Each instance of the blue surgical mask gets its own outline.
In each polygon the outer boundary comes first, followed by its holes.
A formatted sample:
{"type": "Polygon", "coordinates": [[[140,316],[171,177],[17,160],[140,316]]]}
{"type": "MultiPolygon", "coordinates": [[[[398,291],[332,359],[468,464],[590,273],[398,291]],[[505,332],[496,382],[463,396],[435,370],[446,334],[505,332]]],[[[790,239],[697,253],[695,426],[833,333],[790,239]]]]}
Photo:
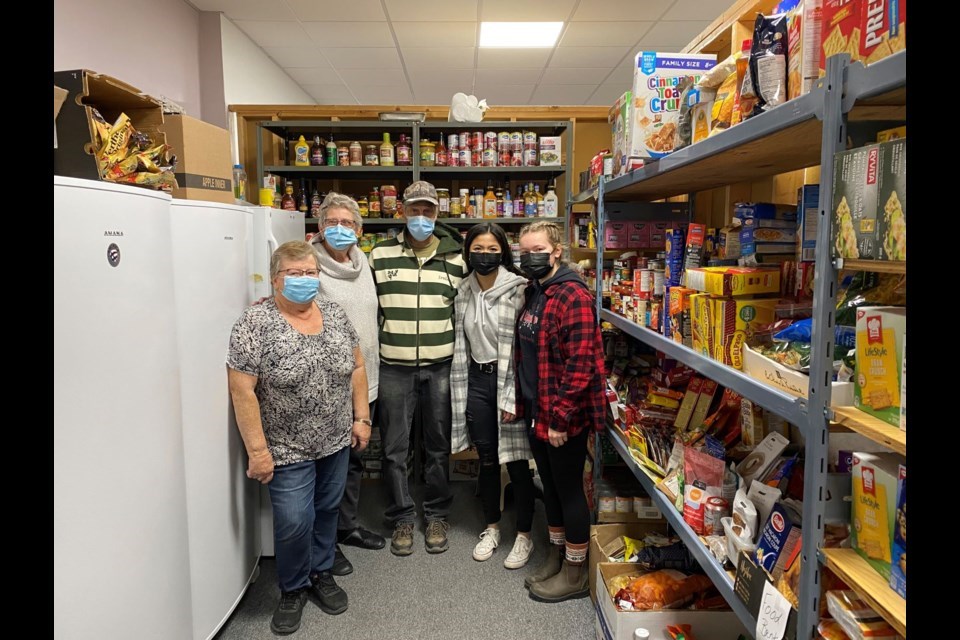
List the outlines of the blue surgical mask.
{"type": "Polygon", "coordinates": [[[341,225],[325,229],[323,233],[326,241],[336,250],[341,251],[358,242],[357,234],[351,229],[346,228],[341,225]]]}
{"type": "Polygon", "coordinates": [[[427,240],[433,232],[435,227],[435,221],[425,216],[413,216],[407,219],[406,226],[412,237],[419,242],[427,240]]]}
{"type": "Polygon", "coordinates": [[[284,276],[284,288],[281,294],[290,301],[296,303],[307,303],[315,299],[318,294],[319,288],[319,279],[307,276],[294,277],[290,276],[284,276]]]}

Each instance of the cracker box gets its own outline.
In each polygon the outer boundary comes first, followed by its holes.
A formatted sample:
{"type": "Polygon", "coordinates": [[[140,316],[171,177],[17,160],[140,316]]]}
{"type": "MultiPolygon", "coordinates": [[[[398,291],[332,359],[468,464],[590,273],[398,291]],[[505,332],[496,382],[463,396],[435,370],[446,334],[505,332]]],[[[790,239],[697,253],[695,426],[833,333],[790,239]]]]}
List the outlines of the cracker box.
{"type": "Polygon", "coordinates": [[[697,293],[694,289],[677,286],[670,287],[669,310],[672,340],[692,348],[691,296],[697,293]]]}
{"type": "Polygon", "coordinates": [[[895,517],[891,565],[890,587],[902,597],[906,599],[906,497],[905,493],[906,473],[906,468],[902,463],[899,467],[897,487],[897,507],[895,517]]]}
{"type": "Polygon", "coordinates": [[[881,152],[880,157],[881,163],[878,192],[878,234],[881,247],[880,259],[894,261],[906,261],[906,234],[907,230],[906,215],[906,171],[907,139],[901,138],[880,144],[881,152]]]}
{"type": "Polygon", "coordinates": [[[877,135],[877,142],[879,143],[906,137],[907,135],[906,130],[906,126],[901,126],[899,127],[879,131],[877,135]]]}
{"type": "Polygon", "coordinates": [[[879,573],[888,581],[891,574],[892,550],[896,512],[897,484],[901,457],[892,453],[875,453],[853,452],[852,487],[853,500],[850,545],[879,573]]]}
{"type": "Polygon", "coordinates": [[[776,318],[777,299],[759,299],[731,298],[714,300],[714,349],[713,358],[738,370],[743,370],[743,344],[752,335],[753,329],[757,326],[774,322],[776,318]]]}
{"type": "Polygon", "coordinates": [[[905,28],[906,24],[906,0],[861,0],[861,4],[859,54],[864,63],[869,65],[906,48],[905,28]]]}
{"type": "Polygon", "coordinates": [[[631,132],[633,109],[632,92],[628,90],[618,98],[608,113],[608,122],[611,126],[611,138],[614,168],[614,178],[627,172],[627,158],[630,154],[631,132]]]}
{"type": "Polygon", "coordinates": [[[906,389],[906,334],[904,334],[903,343],[902,363],[901,374],[901,384],[900,393],[901,397],[900,410],[900,422],[899,426],[902,431],[906,431],[907,427],[906,389]]]}
{"type": "Polygon", "coordinates": [[[838,53],[848,53],[851,57],[851,63],[860,59],[861,21],[861,11],[862,5],[866,0],[824,0],[822,9],[821,36],[819,62],[819,76],[825,75],[826,59],[838,53]]]}
{"type": "Polygon", "coordinates": [[[798,236],[798,257],[800,262],[815,262],[815,253],[817,234],[817,225],[819,217],[819,184],[807,185],[798,188],[797,224],[798,236]]]}
{"type": "Polygon", "coordinates": [[[857,308],[856,341],[856,358],[854,406],[896,427],[900,426],[900,377],[902,366],[903,340],[906,333],[906,309],[898,307],[864,307],[857,308]]]}
{"type": "Polygon", "coordinates": [[[766,269],[746,267],[703,267],[705,268],[687,269],[686,274],[686,286],[702,292],[722,296],[756,295],[770,293],[780,293],[780,273],[778,269],[766,269]]]}
{"type": "Polygon", "coordinates": [[[880,237],[877,220],[882,147],[874,144],[837,154],[835,158],[832,209],[834,220],[834,256],[846,259],[881,259],[880,237]]]}
{"type": "Polygon", "coordinates": [[[707,357],[712,357],[713,348],[712,313],[713,300],[709,294],[703,293],[698,293],[690,296],[691,312],[691,344],[693,350],[707,357]]]}
{"type": "Polygon", "coordinates": [[[809,92],[818,76],[819,57],[821,34],[823,0],[804,0],[791,13],[788,23],[788,74],[787,79],[788,99],[793,99],[809,92]]]}
{"type": "Polygon", "coordinates": [[[562,165],[562,136],[541,136],[539,140],[540,155],[539,160],[540,166],[558,166],[562,165]]]}
{"type": "Polygon", "coordinates": [[[678,86],[683,78],[692,77],[695,83],[699,82],[701,75],[716,65],[716,56],[712,54],[687,54],[640,51],[635,58],[633,88],[633,118],[630,135],[630,156],[656,159],[673,152],[680,107],[680,93],[678,86]]]}

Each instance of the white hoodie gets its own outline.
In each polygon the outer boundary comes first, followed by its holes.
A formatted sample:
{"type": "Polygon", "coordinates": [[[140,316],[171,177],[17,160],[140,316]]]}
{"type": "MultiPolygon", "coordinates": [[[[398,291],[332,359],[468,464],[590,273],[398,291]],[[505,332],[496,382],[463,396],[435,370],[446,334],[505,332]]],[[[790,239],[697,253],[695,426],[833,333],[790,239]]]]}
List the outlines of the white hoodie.
{"type": "Polygon", "coordinates": [[[516,289],[518,284],[527,282],[524,278],[508,271],[501,266],[498,271],[494,285],[486,291],[481,290],[474,271],[464,282],[463,288],[468,295],[463,329],[468,342],[471,357],[475,362],[482,363],[495,362],[498,357],[497,332],[498,320],[497,302],[502,295],[516,289]]]}

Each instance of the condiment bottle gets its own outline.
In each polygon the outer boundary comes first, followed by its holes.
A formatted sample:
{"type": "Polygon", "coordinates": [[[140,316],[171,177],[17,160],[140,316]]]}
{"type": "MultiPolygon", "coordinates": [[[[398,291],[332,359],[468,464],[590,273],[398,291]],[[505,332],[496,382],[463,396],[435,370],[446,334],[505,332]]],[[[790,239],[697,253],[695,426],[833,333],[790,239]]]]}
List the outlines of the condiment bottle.
{"type": "Polygon", "coordinates": [[[380,166],[395,166],[395,153],[394,146],[390,140],[390,135],[388,131],[383,134],[383,141],[380,147],[380,166]]]}
{"type": "Polygon", "coordinates": [[[322,203],[322,199],[320,198],[318,190],[315,185],[311,196],[310,213],[311,217],[316,218],[320,218],[320,208],[322,203]]]}
{"type": "Polygon", "coordinates": [[[379,150],[376,144],[369,144],[365,146],[364,159],[364,166],[379,166],[379,150]]]}
{"type": "Polygon", "coordinates": [[[319,134],[314,136],[313,144],[311,144],[309,161],[311,166],[322,166],[324,163],[324,149],[321,143],[319,134]]]}
{"type": "Polygon", "coordinates": [[[309,212],[309,202],[305,186],[302,180],[301,183],[298,198],[298,210],[305,214],[309,212]]]}
{"type": "Polygon", "coordinates": [[[350,166],[350,153],[349,146],[342,143],[337,146],[337,162],[338,166],[350,166]]]}
{"type": "Polygon", "coordinates": [[[363,151],[362,146],[358,141],[354,141],[349,146],[349,166],[363,166],[363,151]]]}
{"type": "Polygon", "coordinates": [[[364,196],[360,196],[357,200],[358,209],[361,217],[365,218],[369,217],[369,207],[367,198],[364,196]]]}
{"type": "Polygon", "coordinates": [[[400,139],[396,146],[396,166],[412,166],[412,149],[405,134],[400,134],[400,139]]]}
{"type": "Polygon", "coordinates": [[[440,140],[437,144],[435,152],[435,166],[448,166],[448,152],[444,142],[444,136],[441,131],[440,140]]]}
{"type": "Polygon", "coordinates": [[[509,185],[509,183],[504,190],[503,201],[503,217],[508,218],[512,218],[514,215],[514,202],[511,195],[509,185]]]}
{"type": "Polygon", "coordinates": [[[303,135],[300,135],[294,149],[295,153],[295,166],[309,166],[309,147],[303,135]]]}
{"type": "Polygon", "coordinates": [[[498,186],[495,192],[496,202],[496,211],[497,217],[504,217],[504,194],[503,189],[498,186]]]}
{"type": "Polygon", "coordinates": [[[297,209],[293,186],[291,182],[287,180],[281,205],[283,210],[292,211],[296,211],[297,209]]]}
{"type": "Polygon", "coordinates": [[[544,211],[544,217],[558,217],[559,201],[555,191],[555,185],[551,182],[548,186],[547,194],[543,197],[544,211]]]}
{"type": "Polygon", "coordinates": [[[332,134],[324,147],[326,147],[326,166],[336,166],[338,157],[337,146],[333,139],[332,134]]]}
{"type": "Polygon", "coordinates": [[[534,184],[534,192],[536,209],[536,213],[537,217],[545,217],[545,205],[543,196],[540,192],[539,184],[534,184]]]}
{"type": "Polygon", "coordinates": [[[483,197],[483,218],[496,218],[497,216],[496,198],[492,182],[488,182],[486,193],[483,197]]]}
{"type": "Polygon", "coordinates": [[[379,218],[381,214],[381,198],[379,188],[374,186],[369,196],[369,203],[368,205],[370,218],[379,218]]]}

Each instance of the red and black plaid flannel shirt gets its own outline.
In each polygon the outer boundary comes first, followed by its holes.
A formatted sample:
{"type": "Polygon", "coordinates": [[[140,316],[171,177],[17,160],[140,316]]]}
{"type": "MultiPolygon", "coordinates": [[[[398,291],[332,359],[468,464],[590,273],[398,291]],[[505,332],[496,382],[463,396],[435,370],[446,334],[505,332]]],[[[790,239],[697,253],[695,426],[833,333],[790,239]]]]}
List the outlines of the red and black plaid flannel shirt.
{"type": "MultiPolygon", "coordinates": [[[[548,441],[548,429],[566,432],[571,438],[585,429],[602,430],[604,425],[605,377],[602,339],[594,308],[595,301],[583,283],[563,282],[547,288],[544,292],[546,298],[537,333],[538,371],[537,418],[534,425],[534,436],[540,440],[548,441]]],[[[517,371],[520,367],[521,351],[519,344],[515,343],[514,355],[517,371]]],[[[520,375],[516,375],[517,398],[521,398],[520,375]]],[[[518,417],[522,417],[523,403],[517,402],[518,417]]]]}

